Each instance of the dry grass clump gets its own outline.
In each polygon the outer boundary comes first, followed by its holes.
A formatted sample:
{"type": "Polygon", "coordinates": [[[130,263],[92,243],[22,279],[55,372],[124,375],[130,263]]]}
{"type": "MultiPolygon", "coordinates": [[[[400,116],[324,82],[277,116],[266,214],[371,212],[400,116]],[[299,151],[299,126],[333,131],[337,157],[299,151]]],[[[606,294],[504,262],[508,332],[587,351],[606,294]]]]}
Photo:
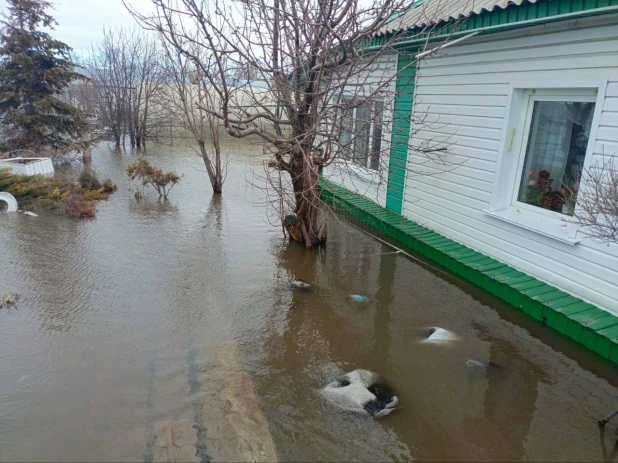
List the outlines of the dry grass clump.
{"type": "Polygon", "coordinates": [[[95,216],[96,210],[96,201],[109,199],[110,195],[117,190],[116,184],[109,179],[102,182],[98,179],[95,172],[90,170],[84,170],[80,175],[78,183],[73,183],[52,177],[38,175],[34,176],[23,176],[12,173],[11,169],[1,169],[0,174],[0,191],[5,191],[13,195],[18,201],[21,208],[28,208],[36,203],[54,209],[60,210],[77,219],[90,218],[95,216]]]}
{"type": "Polygon", "coordinates": [[[5,191],[15,196],[22,206],[40,198],[47,198],[57,190],[63,193],[66,191],[67,183],[59,179],[41,176],[42,175],[32,176],[23,176],[12,173],[12,169],[2,169],[0,172],[0,191],[5,191]]]}
{"type": "Polygon", "coordinates": [[[87,200],[94,201],[107,200],[109,197],[109,193],[108,193],[102,188],[101,188],[97,190],[87,190],[83,192],[83,197],[87,200]]]}
{"type": "Polygon", "coordinates": [[[71,186],[67,192],[63,196],[62,204],[66,214],[71,216],[76,220],[88,218],[94,218],[96,213],[96,204],[94,200],[87,199],[85,193],[93,193],[89,191],[83,192],[78,186],[71,186]]]}

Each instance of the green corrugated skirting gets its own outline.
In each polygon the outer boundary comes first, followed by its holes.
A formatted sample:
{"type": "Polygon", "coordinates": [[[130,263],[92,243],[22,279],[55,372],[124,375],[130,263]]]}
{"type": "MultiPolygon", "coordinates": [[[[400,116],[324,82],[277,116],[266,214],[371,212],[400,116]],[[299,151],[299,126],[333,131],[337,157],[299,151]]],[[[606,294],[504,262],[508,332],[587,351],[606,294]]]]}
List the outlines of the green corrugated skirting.
{"type": "Polygon", "coordinates": [[[479,252],[458,243],[411,221],[398,214],[380,207],[368,200],[328,181],[321,179],[321,194],[324,201],[342,212],[363,222],[396,241],[426,257],[550,327],[567,336],[614,363],[618,363],[618,318],[613,315],[479,252]]]}

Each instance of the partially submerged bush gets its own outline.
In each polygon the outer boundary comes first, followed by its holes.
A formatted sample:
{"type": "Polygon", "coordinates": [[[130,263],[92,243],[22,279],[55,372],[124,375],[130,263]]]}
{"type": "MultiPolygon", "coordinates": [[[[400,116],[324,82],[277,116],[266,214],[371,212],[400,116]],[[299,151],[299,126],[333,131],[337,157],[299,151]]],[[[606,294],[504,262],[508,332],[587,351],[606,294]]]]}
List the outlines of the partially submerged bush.
{"type": "Polygon", "coordinates": [[[168,195],[171,190],[176,184],[180,182],[180,177],[175,173],[170,171],[164,173],[161,169],[155,168],[153,175],[151,179],[150,183],[155,189],[158,193],[160,198],[162,197],[167,200],[168,195]]]}
{"type": "Polygon", "coordinates": [[[115,192],[116,190],[117,192],[117,185],[109,178],[107,178],[103,181],[102,186],[102,190],[106,193],[110,194],[115,192]]]}
{"type": "Polygon", "coordinates": [[[160,197],[167,201],[170,190],[182,179],[175,173],[170,171],[168,172],[163,172],[160,168],[152,166],[147,159],[142,158],[128,165],[126,170],[129,177],[133,180],[137,179],[142,181],[142,187],[150,185],[156,190],[160,197]]]}
{"type": "Polygon", "coordinates": [[[13,195],[18,200],[21,208],[29,208],[35,203],[43,205],[50,208],[62,210],[67,214],[77,219],[93,217],[96,211],[96,205],[94,201],[107,200],[112,193],[118,189],[111,180],[107,179],[102,183],[97,179],[96,175],[84,174],[85,170],[80,176],[79,183],[74,184],[70,182],[52,177],[47,177],[39,175],[33,176],[23,176],[12,173],[11,169],[2,169],[0,173],[0,191],[5,191],[13,195]],[[92,187],[98,184],[98,189],[92,187]]]}
{"type": "MultiPolygon", "coordinates": [[[[77,185],[71,185],[68,190],[63,196],[63,204],[66,213],[75,219],[94,218],[96,211],[96,203],[92,200],[87,200],[84,193],[77,185]]],[[[89,190],[85,193],[91,193],[89,190]]]]}
{"type": "Polygon", "coordinates": [[[67,189],[67,182],[51,177],[47,177],[39,175],[33,176],[23,176],[12,173],[12,169],[2,169],[0,172],[0,191],[5,191],[13,195],[19,202],[21,206],[27,205],[40,198],[47,198],[56,190],[60,191],[62,195],[67,189]]]}
{"type": "Polygon", "coordinates": [[[109,194],[103,189],[105,188],[101,188],[97,190],[87,190],[83,192],[83,195],[84,199],[94,201],[106,200],[109,198],[109,194]]]}
{"type": "Polygon", "coordinates": [[[78,180],[81,187],[86,190],[97,190],[102,188],[102,185],[96,174],[96,172],[90,169],[83,169],[78,180]]]}

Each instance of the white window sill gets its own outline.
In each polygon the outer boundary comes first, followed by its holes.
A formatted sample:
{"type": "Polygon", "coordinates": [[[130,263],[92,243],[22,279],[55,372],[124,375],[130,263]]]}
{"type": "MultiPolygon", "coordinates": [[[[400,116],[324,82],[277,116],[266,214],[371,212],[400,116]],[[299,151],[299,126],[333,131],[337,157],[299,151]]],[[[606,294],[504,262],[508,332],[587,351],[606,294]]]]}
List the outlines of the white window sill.
{"type": "Polygon", "coordinates": [[[496,211],[486,209],[482,211],[488,215],[495,218],[556,240],[570,245],[574,245],[581,241],[582,238],[577,238],[577,225],[564,221],[557,217],[540,213],[533,213],[521,209],[515,206],[510,206],[504,209],[496,211]]]}
{"type": "Polygon", "coordinates": [[[368,168],[364,168],[360,166],[352,161],[342,159],[339,164],[338,169],[347,169],[359,180],[367,182],[378,185],[380,182],[380,177],[379,172],[368,168]]]}

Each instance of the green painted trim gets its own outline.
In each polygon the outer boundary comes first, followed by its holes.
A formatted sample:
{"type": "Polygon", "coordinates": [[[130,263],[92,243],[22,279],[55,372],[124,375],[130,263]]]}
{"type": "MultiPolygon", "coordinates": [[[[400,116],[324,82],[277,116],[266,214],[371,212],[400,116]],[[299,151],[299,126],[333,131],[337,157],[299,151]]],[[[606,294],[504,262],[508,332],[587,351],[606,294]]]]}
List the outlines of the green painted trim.
{"type": "Polygon", "coordinates": [[[402,211],[408,151],[409,139],[413,110],[416,69],[416,60],[414,54],[409,55],[403,54],[398,55],[396,86],[396,95],[394,103],[394,110],[391,139],[386,200],[386,209],[398,213],[402,211]]]}
{"type": "Polygon", "coordinates": [[[563,20],[558,16],[567,14],[584,13],[591,15],[603,14],[608,13],[601,11],[595,12],[596,9],[618,6],[618,0],[539,0],[534,3],[527,2],[520,5],[510,4],[504,9],[497,7],[490,12],[485,9],[479,13],[474,13],[461,22],[442,21],[431,28],[431,32],[427,32],[427,28],[417,27],[406,30],[374,37],[368,45],[373,47],[386,45],[395,46],[397,42],[413,39],[425,40],[436,35],[447,36],[455,32],[471,32],[488,27],[505,26],[494,30],[491,32],[500,32],[532,26],[528,24],[518,24],[524,21],[539,19],[547,19],[547,23],[563,20]]]}
{"type": "Polygon", "coordinates": [[[322,199],[342,212],[361,221],[397,242],[445,268],[462,278],[487,291],[518,309],[614,363],[618,364],[618,317],[611,314],[479,252],[458,243],[411,221],[394,212],[379,207],[369,200],[321,178],[320,182],[322,199]]]}

